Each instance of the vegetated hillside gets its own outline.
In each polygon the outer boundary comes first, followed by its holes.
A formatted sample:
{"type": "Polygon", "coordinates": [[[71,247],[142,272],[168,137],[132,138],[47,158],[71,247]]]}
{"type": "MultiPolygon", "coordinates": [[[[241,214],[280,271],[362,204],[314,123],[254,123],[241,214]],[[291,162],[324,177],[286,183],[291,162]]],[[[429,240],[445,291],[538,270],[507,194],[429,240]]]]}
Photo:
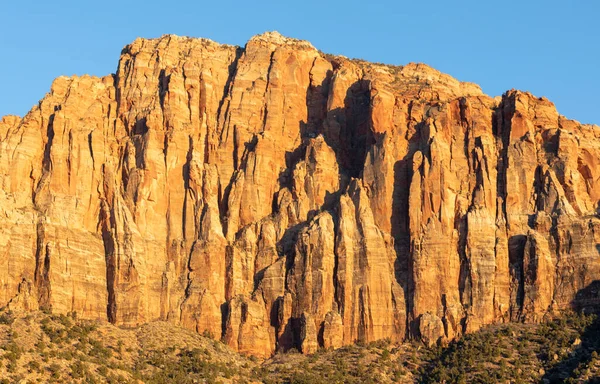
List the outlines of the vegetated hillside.
{"type": "Polygon", "coordinates": [[[319,349],[389,339],[393,342],[418,339],[430,345],[451,340],[490,324],[523,321],[533,323],[571,308],[578,293],[600,278],[600,128],[562,117],[550,101],[515,89],[492,99],[476,85],[459,81],[424,64],[390,66],[323,54],[307,42],[268,33],[252,37],[244,47],[225,46],[208,40],[171,36],[136,40],[122,50],[115,74],[104,77],[59,77],[48,93],[25,117],[5,116],[0,123],[0,305],[15,310],[44,310],[60,315],[75,311],[80,318],[134,327],[160,320],[224,340],[233,350],[262,357],[293,349],[312,354],[319,349]]]}
{"type": "Polygon", "coordinates": [[[348,346],[335,350],[318,350],[314,354],[304,355],[294,349],[267,359],[241,355],[221,342],[164,322],[156,322],[132,329],[123,329],[105,322],[94,322],[78,319],[73,315],[50,315],[38,312],[18,316],[4,311],[0,316],[0,377],[3,383],[38,382],[115,383],[374,383],[600,383],[600,322],[596,316],[571,314],[536,325],[511,324],[486,327],[446,346],[425,347],[421,342],[395,344],[387,340],[348,346]]]}

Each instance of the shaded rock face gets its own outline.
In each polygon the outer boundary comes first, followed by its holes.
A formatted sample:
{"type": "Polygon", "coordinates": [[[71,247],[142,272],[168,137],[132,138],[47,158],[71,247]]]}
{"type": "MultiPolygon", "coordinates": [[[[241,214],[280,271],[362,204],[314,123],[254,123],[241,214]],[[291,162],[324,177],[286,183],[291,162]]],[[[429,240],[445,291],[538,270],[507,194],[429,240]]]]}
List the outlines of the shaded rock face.
{"type": "Polygon", "coordinates": [[[321,54],[308,43],[269,33],[252,38],[243,49],[203,40],[168,36],[152,40],[138,39],[123,50],[115,76],[56,78],[49,94],[23,118],[4,116],[0,125],[0,304],[16,310],[76,311],[81,318],[104,319],[125,326],[161,319],[218,337],[244,353],[266,356],[293,347],[305,352],[386,338],[396,341],[417,337],[429,344],[456,337],[494,322],[536,321],[570,306],[577,292],[600,277],[600,128],[564,119],[548,100],[512,90],[496,100],[484,95],[476,85],[461,82],[419,63],[396,68],[321,54]]]}

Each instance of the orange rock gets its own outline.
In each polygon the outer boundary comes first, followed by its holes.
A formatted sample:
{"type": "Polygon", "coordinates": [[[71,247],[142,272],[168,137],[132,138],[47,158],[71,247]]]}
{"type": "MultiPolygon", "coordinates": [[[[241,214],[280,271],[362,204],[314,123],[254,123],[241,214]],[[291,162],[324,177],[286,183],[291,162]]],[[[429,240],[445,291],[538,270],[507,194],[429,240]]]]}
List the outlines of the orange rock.
{"type": "MultiPolygon", "coordinates": [[[[474,84],[464,83],[423,64],[388,66],[323,54],[307,42],[286,38],[274,32],[253,37],[244,48],[170,35],[155,39],[138,39],[123,49],[116,74],[104,77],[57,77],[47,95],[25,117],[5,116],[0,121],[0,305],[16,310],[48,309],[60,313],[76,311],[81,319],[105,319],[124,326],[164,319],[223,340],[241,352],[265,356],[295,347],[310,354],[318,349],[388,338],[395,341],[419,337],[428,344],[450,340],[488,324],[513,320],[538,321],[550,313],[572,307],[577,294],[600,276],[600,126],[583,125],[559,115],[552,102],[514,89],[497,98],[488,97],[474,84]]],[[[576,305],[586,306],[585,296],[576,305]]]]}

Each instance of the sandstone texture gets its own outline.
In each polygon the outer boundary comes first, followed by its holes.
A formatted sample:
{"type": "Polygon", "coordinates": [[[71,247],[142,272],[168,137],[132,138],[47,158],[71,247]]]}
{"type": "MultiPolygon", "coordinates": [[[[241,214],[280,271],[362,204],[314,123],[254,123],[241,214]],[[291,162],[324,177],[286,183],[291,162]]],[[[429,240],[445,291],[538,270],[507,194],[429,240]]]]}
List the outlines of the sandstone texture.
{"type": "Polygon", "coordinates": [[[105,77],[59,77],[47,95],[24,117],[5,116],[0,122],[0,305],[23,311],[42,309],[59,313],[76,312],[81,319],[103,319],[127,327],[160,319],[221,338],[238,351],[263,356],[293,348],[306,352],[358,342],[419,338],[428,344],[451,339],[491,323],[514,321],[537,322],[572,305],[577,293],[600,278],[600,127],[565,119],[548,100],[514,89],[495,99],[483,94],[477,85],[460,82],[425,65],[387,66],[323,54],[308,43],[270,32],[251,38],[244,48],[170,35],[157,39],[138,39],[123,49],[116,74],[105,77]]]}

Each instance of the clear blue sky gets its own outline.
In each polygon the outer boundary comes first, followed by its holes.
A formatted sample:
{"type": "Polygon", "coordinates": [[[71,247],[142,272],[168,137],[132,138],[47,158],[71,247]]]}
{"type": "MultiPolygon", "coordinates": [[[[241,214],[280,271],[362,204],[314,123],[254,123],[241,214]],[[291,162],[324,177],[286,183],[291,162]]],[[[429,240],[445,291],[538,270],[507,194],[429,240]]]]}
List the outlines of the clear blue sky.
{"type": "Polygon", "coordinates": [[[392,64],[424,62],[463,81],[479,83],[485,92],[493,96],[512,88],[526,90],[554,101],[560,113],[584,123],[600,123],[600,0],[505,0],[500,2],[483,0],[441,1],[357,1],[351,0],[260,1],[256,0],[238,1],[129,1],[5,0],[1,6],[0,41],[2,84],[0,95],[0,115],[11,114],[24,115],[48,90],[53,79],[60,75],[87,74],[102,76],[115,71],[121,48],[138,37],[157,37],[166,33],[208,38],[223,43],[242,45],[254,34],[274,29],[287,36],[308,40],[325,52],[392,64]]]}

